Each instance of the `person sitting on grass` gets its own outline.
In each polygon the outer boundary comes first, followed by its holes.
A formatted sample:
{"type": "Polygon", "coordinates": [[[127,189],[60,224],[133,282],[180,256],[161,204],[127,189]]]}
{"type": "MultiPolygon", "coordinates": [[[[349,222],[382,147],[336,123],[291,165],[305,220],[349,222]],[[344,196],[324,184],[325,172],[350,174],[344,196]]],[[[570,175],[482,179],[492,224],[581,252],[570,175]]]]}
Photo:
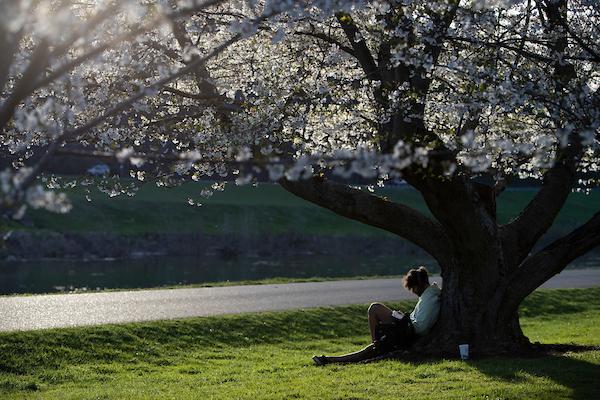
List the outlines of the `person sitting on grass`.
{"type": "Polygon", "coordinates": [[[399,311],[392,310],[380,303],[372,303],[368,309],[368,320],[372,341],[370,345],[359,351],[341,356],[314,356],[313,360],[316,365],[322,365],[332,363],[349,363],[367,360],[395,350],[407,349],[418,337],[427,334],[437,320],[439,314],[441,289],[435,282],[430,285],[427,268],[422,266],[417,269],[412,269],[404,276],[402,281],[405,288],[418,296],[418,301],[413,311],[409,314],[405,314],[399,311]]]}

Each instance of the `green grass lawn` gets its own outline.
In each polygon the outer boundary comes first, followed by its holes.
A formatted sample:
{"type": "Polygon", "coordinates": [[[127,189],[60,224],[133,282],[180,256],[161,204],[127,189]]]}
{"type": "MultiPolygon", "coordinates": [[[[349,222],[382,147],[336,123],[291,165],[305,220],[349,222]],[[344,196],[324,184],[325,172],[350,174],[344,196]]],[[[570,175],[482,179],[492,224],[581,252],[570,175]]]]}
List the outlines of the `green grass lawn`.
{"type": "MultiPolygon", "coordinates": [[[[463,362],[456,360],[431,360],[419,362],[384,361],[365,365],[336,365],[314,368],[310,359],[312,354],[341,353],[358,348],[368,342],[365,305],[270,313],[251,314],[110,326],[0,334],[0,399],[38,398],[51,399],[189,399],[278,399],[301,398],[326,399],[599,399],[600,350],[538,358],[495,358],[463,362]]],[[[532,341],[600,345],[600,288],[538,291],[527,299],[521,310],[523,328],[532,341]]],[[[410,303],[398,303],[395,307],[408,308],[410,303]]]]}
{"type": "MultiPolygon", "coordinates": [[[[86,201],[82,187],[67,191],[75,206],[68,215],[58,215],[43,211],[32,210],[30,214],[34,227],[62,232],[75,231],[96,231],[135,234],[150,232],[192,232],[254,234],[292,232],[325,235],[386,235],[383,231],[338,216],[331,212],[304,201],[287,192],[277,185],[264,183],[256,187],[228,184],[225,191],[216,193],[206,200],[199,193],[211,184],[190,182],[174,188],[159,188],[150,183],[143,185],[136,196],[130,197],[123,195],[112,198],[95,190],[91,191],[91,202],[86,201]],[[191,206],[186,202],[189,197],[203,204],[201,207],[191,206]]],[[[555,228],[561,233],[571,229],[592,216],[600,202],[600,191],[596,190],[589,195],[575,193],[571,194],[565,207],[557,219],[555,228]]],[[[535,193],[535,189],[520,188],[506,191],[498,198],[498,220],[504,223],[517,215],[535,193]]],[[[419,192],[405,187],[391,187],[377,190],[377,194],[408,205],[429,214],[419,192]]]]}

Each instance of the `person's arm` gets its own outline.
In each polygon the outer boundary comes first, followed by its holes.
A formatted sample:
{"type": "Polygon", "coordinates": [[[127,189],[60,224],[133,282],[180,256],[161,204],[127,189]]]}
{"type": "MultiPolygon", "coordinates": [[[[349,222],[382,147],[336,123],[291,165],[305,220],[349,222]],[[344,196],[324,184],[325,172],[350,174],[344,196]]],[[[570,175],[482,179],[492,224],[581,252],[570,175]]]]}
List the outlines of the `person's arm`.
{"type": "Polygon", "coordinates": [[[419,297],[419,299],[414,309],[410,314],[410,319],[412,324],[415,329],[416,332],[418,328],[421,315],[421,297],[419,297]]]}

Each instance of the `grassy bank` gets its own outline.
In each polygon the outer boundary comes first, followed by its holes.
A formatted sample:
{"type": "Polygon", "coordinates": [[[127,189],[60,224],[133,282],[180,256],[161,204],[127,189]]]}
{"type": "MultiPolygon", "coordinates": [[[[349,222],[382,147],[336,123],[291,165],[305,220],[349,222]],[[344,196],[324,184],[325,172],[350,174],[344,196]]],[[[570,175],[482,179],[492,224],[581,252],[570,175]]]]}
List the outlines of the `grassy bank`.
{"type": "MultiPolygon", "coordinates": [[[[211,183],[187,183],[179,187],[167,189],[159,188],[152,184],[144,184],[135,197],[120,196],[111,198],[95,189],[91,191],[91,202],[87,201],[83,189],[78,187],[68,192],[75,208],[67,215],[57,215],[42,211],[31,211],[30,216],[34,227],[62,232],[98,231],[131,234],[154,232],[192,232],[249,234],[293,232],[323,235],[382,235],[386,232],[337,216],[333,213],[301,200],[274,184],[261,184],[256,187],[228,185],[225,191],[216,193],[206,200],[200,194],[211,183]],[[201,207],[191,206],[187,203],[188,198],[201,203],[201,207]]],[[[600,202],[600,191],[596,190],[589,195],[575,193],[571,194],[564,209],[557,218],[555,229],[565,231],[588,219],[597,210],[594,206],[600,202]]],[[[518,214],[535,193],[535,189],[520,188],[506,191],[498,198],[498,218],[500,222],[506,222],[518,214]]],[[[393,187],[377,190],[377,194],[428,213],[422,197],[414,190],[404,187],[393,187]]]]}
{"type": "MultiPolygon", "coordinates": [[[[197,398],[265,399],[300,398],[329,399],[395,399],[399,398],[424,399],[436,398],[453,399],[475,398],[480,399],[587,399],[600,398],[597,382],[600,371],[600,352],[596,351],[535,359],[503,358],[462,362],[455,360],[434,360],[412,363],[388,361],[365,365],[314,367],[309,360],[312,354],[339,353],[358,348],[367,342],[364,305],[271,313],[252,314],[111,326],[0,334],[0,397],[9,399],[24,398],[83,398],[174,399],[197,398]]],[[[532,340],[547,343],[555,342],[600,345],[600,288],[540,291],[529,297],[521,309],[523,328],[532,340]]],[[[395,307],[407,309],[411,303],[398,303],[395,307]]]]}

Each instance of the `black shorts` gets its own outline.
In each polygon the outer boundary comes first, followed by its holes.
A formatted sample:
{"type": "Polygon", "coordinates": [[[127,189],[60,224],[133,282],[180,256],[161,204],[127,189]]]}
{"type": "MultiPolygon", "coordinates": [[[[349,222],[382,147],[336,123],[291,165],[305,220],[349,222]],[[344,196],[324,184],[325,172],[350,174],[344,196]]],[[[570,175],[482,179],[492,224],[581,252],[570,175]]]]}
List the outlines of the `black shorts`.
{"type": "Polygon", "coordinates": [[[376,340],[375,344],[377,349],[380,354],[387,353],[392,351],[406,349],[413,343],[415,336],[414,331],[409,314],[404,314],[401,319],[393,318],[393,321],[388,323],[381,323],[377,325],[375,333],[376,340]]]}

